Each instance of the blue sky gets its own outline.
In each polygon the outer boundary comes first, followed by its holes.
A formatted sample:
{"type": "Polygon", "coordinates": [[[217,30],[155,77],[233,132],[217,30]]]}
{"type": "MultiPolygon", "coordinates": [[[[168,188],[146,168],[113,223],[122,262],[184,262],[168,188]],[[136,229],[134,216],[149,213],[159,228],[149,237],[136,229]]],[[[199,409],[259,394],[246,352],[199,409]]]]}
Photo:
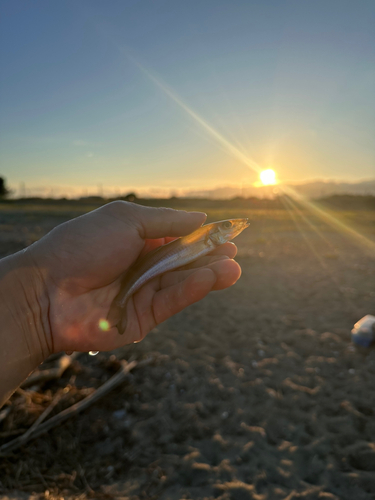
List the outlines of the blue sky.
{"type": "Polygon", "coordinates": [[[1,173],[16,190],[23,181],[29,189],[93,191],[98,186],[110,191],[157,188],[173,190],[255,182],[258,174],[177,104],[147,74],[153,75],[216,131],[262,169],[274,168],[281,180],[332,179],[358,180],[375,177],[375,2],[371,0],[241,1],[203,0],[195,1],[169,0],[147,1],[64,0],[57,2],[42,0],[2,0],[0,4],[0,149],[1,173]]]}

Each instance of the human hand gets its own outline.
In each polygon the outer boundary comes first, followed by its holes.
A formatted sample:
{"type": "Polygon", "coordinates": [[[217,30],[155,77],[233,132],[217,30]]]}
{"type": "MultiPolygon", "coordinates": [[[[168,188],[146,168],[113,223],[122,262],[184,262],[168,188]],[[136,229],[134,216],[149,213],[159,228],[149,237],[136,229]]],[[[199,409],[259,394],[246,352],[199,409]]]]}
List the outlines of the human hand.
{"type": "Polygon", "coordinates": [[[129,203],[116,201],[57,227],[27,250],[36,272],[47,292],[40,310],[48,312],[46,340],[52,352],[67,351],[111,350],[132,342],[141,340],[155,326],[189,305],[203,298],[212,290],[219,290],[230,286],[236,282],[240,275],[240,266],[232,260],[236,253],[236,246],[231,243],[224,244],[209,255],[184,268],[169,272],[148,282],[129,300],[126,313],[128,321],[125,333],[121,337],[115,327],[103,331],[103,325],[113,299],[119,290],[122,277],[140,255],[176,237],[188,234],[201,226],[206,217],[204,213],[178,211],[170,209],[145,207],[129,203]]]}

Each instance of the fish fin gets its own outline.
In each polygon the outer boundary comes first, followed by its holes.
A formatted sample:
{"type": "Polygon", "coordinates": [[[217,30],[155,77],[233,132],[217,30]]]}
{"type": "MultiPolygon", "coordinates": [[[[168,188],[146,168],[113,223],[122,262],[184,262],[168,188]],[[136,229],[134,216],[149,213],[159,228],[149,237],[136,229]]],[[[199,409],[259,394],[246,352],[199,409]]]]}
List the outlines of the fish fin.
{"type": "Polygon", "coordinates": [[[122,308],[114,301],[111,306],[108,313],[107,318],[108,321],[111,326],[117,326],[121,318],[122,312],[123,312],[123,308],[122,308]]]}
{"type": "Polygon", "coordinates": [[[123,335],[126,329],[127,325],[127,321],[126,314],[125,314],[121,317],[120,321],[117,324],[117,328],[120,335],[123,335]]]}
{"type": "Polygon", "coordinates": [[[107,318],[108,321],[113,328],[113,326],[117,327],[119,334],[123,334],[126,329],[127,323],[126,312],[126,308],[121,307],[115,302],[113,302],[108,313],[107,318]]]}

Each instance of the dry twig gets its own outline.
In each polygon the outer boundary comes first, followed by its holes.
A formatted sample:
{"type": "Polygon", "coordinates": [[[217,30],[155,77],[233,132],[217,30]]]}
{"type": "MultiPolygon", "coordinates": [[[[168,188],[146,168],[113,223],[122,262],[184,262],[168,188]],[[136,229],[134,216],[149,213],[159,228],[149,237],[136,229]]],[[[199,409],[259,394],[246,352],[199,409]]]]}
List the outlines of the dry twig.
{"type": "Polygon", "coordinates": [[[21,436],[23,442],[26,442],[31,435],[39,426],[51,412],[52,410],[66,393],[69,389],[67,388],[66,387],[63,391],[56,393],[50,404],[27,431],[21,436]]]}
{"type": "Polygon", "coordinates": [[[52,380],[60,378],[67,368],[71,365],[73,361],[80,353],[75,351],[73,354],[69,356],[65,354],[59,358],[58,363],[56,367],[44,370],[40,370],[32,374],[22,383],[21,387],[24,388],[34,385],[46,382],[52,380]]]}
{"type": "Polygon", "coordinates": [[[7,418],[7,417],[11,410],[11,406],[8,406],[4,408],[0,411],[0,423],[7,418]]]}
{"type": "Polygon", "coordinates": [[[0,455],[3,455],[15,449],[24,444],[28,441],[41,435],[60,424],[74,415],[82,411],[104,396],[109,392],[122,383],[126,378],[129,372],[137,366],[141,367],[149,364],[153,361],[153,357],[139,362],[135,361],[130,362],[122,361],[122,368],[106,382],[94,392],[79,402],[64,410],[41,425],[41,422],[48,414],[46,410],[26,433],[0,447],[0,455]]]}

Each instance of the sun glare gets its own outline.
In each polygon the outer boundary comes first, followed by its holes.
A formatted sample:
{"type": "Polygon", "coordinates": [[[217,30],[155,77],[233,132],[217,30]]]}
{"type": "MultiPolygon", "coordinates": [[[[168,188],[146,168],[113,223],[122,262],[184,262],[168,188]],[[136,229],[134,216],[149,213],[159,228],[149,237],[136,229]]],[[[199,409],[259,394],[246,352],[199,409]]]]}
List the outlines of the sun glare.
{"type": "Polygon", "coordinates": [[[275,171],[271,169],[266,169],[268,170],[263,170],[259,175],[261,182],[264,185],[274,185],[277,183],[276,180],[276,175],[275,171]]]}

